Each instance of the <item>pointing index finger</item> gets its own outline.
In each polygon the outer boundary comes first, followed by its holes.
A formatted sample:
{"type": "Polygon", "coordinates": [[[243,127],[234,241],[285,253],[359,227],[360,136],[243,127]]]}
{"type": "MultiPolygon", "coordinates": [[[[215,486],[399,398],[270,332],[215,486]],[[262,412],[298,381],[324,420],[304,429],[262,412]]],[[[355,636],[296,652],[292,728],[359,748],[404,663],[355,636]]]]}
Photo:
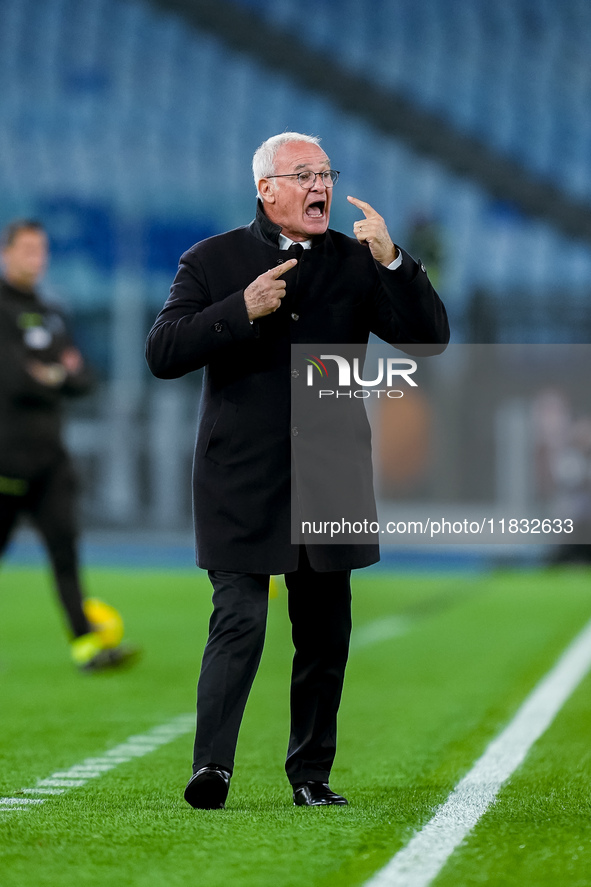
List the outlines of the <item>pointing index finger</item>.
{"type": "Polygon", "coordinates": [[[270,269],[270,275],[272,279],[277,279],[297,264],[298,259],[290,259],[274,268],[270,269]]]}
{"type": "Polygon", "coordinates": [[[361,209],[367,219],[368,217],[378,215],[378,214],[369,203],[360,200],[356,198],[351,196],[347,196],[347,200],[354,205],[361,209]]]}

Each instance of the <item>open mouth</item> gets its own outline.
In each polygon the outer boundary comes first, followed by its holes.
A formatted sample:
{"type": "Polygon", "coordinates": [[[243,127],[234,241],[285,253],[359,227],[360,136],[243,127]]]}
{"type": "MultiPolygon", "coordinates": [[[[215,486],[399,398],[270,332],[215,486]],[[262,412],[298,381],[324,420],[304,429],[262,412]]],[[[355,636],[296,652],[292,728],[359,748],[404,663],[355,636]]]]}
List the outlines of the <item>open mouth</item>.
{"type": "Polygon", "coordinates": [[[326,204],[326,200],[318,200],[311,203],[306,207],[305,211],[305,215],[310,218],[321,218],[324,214],[326,204]]]}

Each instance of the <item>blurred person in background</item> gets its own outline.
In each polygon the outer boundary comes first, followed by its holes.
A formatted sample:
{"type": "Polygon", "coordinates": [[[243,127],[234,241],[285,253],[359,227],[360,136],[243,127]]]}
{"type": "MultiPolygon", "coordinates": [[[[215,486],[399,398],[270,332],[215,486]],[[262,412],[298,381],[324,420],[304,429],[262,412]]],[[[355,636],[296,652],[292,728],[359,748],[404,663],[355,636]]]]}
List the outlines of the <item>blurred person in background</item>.
{"type": "Polygon", "coordinates": [[[121,642],[122,624],[117,610],[94,600],[84,600],[79,573],[75,509],[76,481],[72,463],[62,441],[62,402],[65,398],[86,394],[92,386],[92,374],[69,337],[60,311],[44,302],[36,289],[48,263],[48,238],[43,226],[37,220],[16,220],[5,228],[1,237],[2,276],[0,280],[0,558],[4,552],[20,517],[26,516],[41,536],[48,552],[60,601],[72,636],[71,653],[74,663],[82,670],[92,671],[117,666],[131,659],[137,650],[121,642]]]}
{"type": "Polygon", "coordinates": [[[258,195],[256,218],[248,225],[200,242],[184,253],[168,299],[149,334],[146,353],[149,366],[158,378],[175,378],[207,366],[194,464],[193,494],[198,566],[209,570],[214,608],[199,678],[193,772],[184,797],[195,808],[223,808],[227,797],[242,714],[261,656],[265,633],[270,574],[284,573],[295,650],[291,686],[291,729],[286,767],[296,806],[345,805],[348,800],[329,789],[329,777],[336,750],[336,724],[348,654],[351,625],[351,570],[379,561],[378,545],[304,545],[291,543],[291,436],[290,408],[292,376],[290,344],[323,342],[367,344],[370,331],[393,343],[436,343],[436,351],[442,350],[450,337],[446,313],[422,266],[391,241],[384,219],[367,203],[348,197],[364,217],[353,224],[354,238],[328,228],[333,189],[339,175],[315,137],[287,132],[264,141],[253,157],[253,172],[258,195]]]}

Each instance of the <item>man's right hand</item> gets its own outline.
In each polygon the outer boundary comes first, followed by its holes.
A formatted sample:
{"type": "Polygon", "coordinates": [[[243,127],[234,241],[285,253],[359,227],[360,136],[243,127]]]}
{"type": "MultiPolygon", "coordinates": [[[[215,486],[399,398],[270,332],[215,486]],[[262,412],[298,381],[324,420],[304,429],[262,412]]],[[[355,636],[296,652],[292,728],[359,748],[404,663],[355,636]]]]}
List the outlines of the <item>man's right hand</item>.
{"type": "Polygon", "coordinates": [[[286,286],[285,281],[281,280],[281,276],[297,264],[297,259],[290,259],[280,265],[265,272],[257,277],[244,291],[244,297],[249,319],[251,321],[274,312],[281,305],[281,299],[285,296],[286,286]]]}
{"type": "Polygon", "coordinates": [[[57,388],[63,384],[67,375],[67,371],[61,363],[44,363],[38,360],[32,359],[27,362],[26,368],[28,373],[41,385],[52,388],[57,388]]]}

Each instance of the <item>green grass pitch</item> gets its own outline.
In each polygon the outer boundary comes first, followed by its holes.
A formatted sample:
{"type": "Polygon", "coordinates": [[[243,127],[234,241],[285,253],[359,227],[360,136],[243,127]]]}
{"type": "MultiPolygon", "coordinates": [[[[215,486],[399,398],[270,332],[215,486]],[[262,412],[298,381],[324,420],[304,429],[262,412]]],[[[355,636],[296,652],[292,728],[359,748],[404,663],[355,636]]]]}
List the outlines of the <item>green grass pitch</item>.
{"type": "MultiPolygon", "coordinates": [[[[193,811],[181,798],[190,771],[191,733],[42,803],[0,813],[0,884],[4,887],[180,887],[188,884],[203,887],[345,887],[362,884],[389,860],[432,815],[591,616],[591,572],[566,570],[477,574],[403,574],[369,570],[354,574],[354,619],[356,629],[339,722],[339,750],[330,785],[350,799],[349,808],[294,809],[283,769],[288,727],[288,691],[291,653],[284,587],[271,602],[267,645],[243,723],[231,792],[225,811],[193,811]]],[[[118,607],[124,615],[128,638],[141,644],[145,655],[133,669],[113,674],[81,675],[71,666],[63,626],[45,570],[11,567],[0,572],[0,797],[18,797],[19,790],[194,709],[196,678],[211,606],[207,578],[198,571],[159,571],[92,568],[87,571],[88,592],[118,607]]],[[[440,887],[487,884],[520,887],[582,887],[591,883],[591,678],[583,681],[474,830],[433,883],[440,887]]]]}

